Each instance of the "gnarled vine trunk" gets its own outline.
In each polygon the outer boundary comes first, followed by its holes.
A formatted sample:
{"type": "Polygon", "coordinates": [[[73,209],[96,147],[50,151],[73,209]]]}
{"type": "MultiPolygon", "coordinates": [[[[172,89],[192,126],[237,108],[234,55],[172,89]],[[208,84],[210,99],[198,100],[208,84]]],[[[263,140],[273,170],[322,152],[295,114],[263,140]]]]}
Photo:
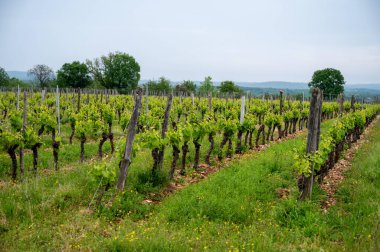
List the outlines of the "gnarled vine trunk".
{"type": "Polygon", "coordinates": [[[159,162],[159,150],[158,148],[154,148],[151,153],[151,154],[153,158],[152,176],[154,179],[157,175],[157,173],[159,162]]]}
{"type": "Polygon", "coordinates": [[[71,122],[70,125],[72,131],[69,139],[69,144],[72,144],[72,142],[75,132],[75,123],[73,122],[71,122]]]}
{"type": "Polygon", "coordinates": [[[221,161],[223,157],[223,149],[228,140],[228,135],[225,131],[223,134],[223,138],[221,143],[220,146],[218,154],[218,160],[221,161]]]}
{"type": "Polygon", "coordinates": [[[189,143],[185,142],[182,147],[182,164],[180,173],[181,175],[185,175],[185,171],[186,159],[187,153],[189,152],[188,148],[188,144],[189,143]]]}
{"type": "Polygon", "coordinates": [[[207,153],[205,160],[206,164],[210,165],[211,164],[210,159],[212,152],[214,148],[214,138],[212,133],[209,133],[208,138],[208,139],[210,143],[210,147],[207,153]]]}
{"type": "Polygon", "coordinates": [[[243,132],[239,130],[237,136],[238,139],[237,140],[235,153],[238,154],[242,153],[242,138],[243,132]]]}
{"type": "Polygon", "coordinates": [[[195,148],[195,152],[194,163],[193,167],[194,169],[198,169],[199,163],[200,153],[200,149],[201,145],[198,141],[198,139],[197,139],[193,141],[195,148]]]}
{"type": "Polygon", "coordinates": [[[103,155],[103,145],[107,140],[109,136],[108,137],[107,133],[103,132],[102,134],[102,138],[100,140],[98,150],[98,155],[101,159],[103,155]]]}
{"type": "Polygon", "coordinates": [[[12,145],[7,151],[11,159],[12,163],[12,179],[15,180],[17,179],[17,163],[16,150],[19,145],[12,145]]]}
{"type": "Polygon", "coordinates": [[[53,153],[55,166],[55,170],[58,170],[58,152],[60,144],[60,142],[58,141],[56,141],[55,134],[55,130],[53,130],[52,133],[52,141],[53,153]]]}
{"type": "Polygon", "coordinates": [[[179,159],[179,155],[180,151],[178,147],[174,145],[173,146],[173,158],[171,166],[170,174],[168,175],[170,175],[170,179],[173,179],[174,173],[177,163],[178,159],[179,159]]]}
{"type": "Polygon", "coordinates": [[[37,172],[38,158],[38,149],[41,145],[41,143],[38,143],[36,144],[31,147],[33,155],[33,170],[35,174],[37,172]]]}

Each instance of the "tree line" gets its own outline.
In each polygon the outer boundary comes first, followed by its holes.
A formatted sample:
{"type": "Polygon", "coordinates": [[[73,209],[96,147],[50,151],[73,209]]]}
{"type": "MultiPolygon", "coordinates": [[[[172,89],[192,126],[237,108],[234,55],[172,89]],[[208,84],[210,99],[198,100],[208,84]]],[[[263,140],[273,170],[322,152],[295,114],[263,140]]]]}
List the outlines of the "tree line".
{"type": "MultiPolygon", "coordinates": [[[[61,68],[55,73],[48,65],[39,64],[28,70],[28,75],[33,78],[33,83],[40,88],[44,88],[54,86],[76,88],[99,88],[116,89],[121,93],[127,93],[137,88],[140,80],[140,66],[134,57],[126,53],[120,52],[111,53],[92,60],[87,59],[85,62],[75,61],[63,64],[61,68]]],[[[167,93],[172,91],[186,93],[198,91],[204,93],[214,93],[218,91],[222,93],[233,93],[240,94],[244,91],[232,81],[228,80],[221,82],[219,86],[215,86],[211,76],[207,76],[198,88],[194,81],[188,80],[172,85],[171,81],[165,77],[161,77],[157,80],[150,80],[143,85],[152,92],[167,93]]],[[[340,71],[332,68],[314,71],[309,87],[319,88],[323,91],[324,95],[331,98],[335,98],[344,91],[344,78],[340,71]]],[[[15,78],[10,78],[5,70],[0,67],[0,87],[6,87],[27,86],[24,82],[15,78]]]]}

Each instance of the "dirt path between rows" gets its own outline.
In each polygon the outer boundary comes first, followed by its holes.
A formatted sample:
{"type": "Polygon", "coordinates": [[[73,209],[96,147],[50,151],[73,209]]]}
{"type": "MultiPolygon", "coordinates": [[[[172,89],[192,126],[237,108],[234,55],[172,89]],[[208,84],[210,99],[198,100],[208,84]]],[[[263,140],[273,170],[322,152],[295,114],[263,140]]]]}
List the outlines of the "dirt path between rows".
{"type": "Polygon", "coordinates": [[[380,118],[378,115],[375,120],[373,120],[371,124],[366,128],[360,138],[357,142],[352,144],[351,148],[344,153],[344,157],[337,162],[324,179],[322,185],[321,183],[321,187],[327,194],[327,198],[322,204],[322,209],[326,211],[332,206],[337,203],[336,197],[335,199],[335,194],[339,188],[339,186],[344,179],[344,173],[351,168],[351,162],[356,153],[363,143],[368,142],[368,135],[374,126],[380,118]]]}

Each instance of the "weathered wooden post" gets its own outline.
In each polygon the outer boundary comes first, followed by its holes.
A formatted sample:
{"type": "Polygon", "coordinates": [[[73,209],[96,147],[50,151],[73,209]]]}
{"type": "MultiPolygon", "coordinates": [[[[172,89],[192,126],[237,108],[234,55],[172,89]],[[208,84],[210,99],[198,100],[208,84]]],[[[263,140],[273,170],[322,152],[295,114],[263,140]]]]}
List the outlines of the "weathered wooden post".
{"type": "Polygon", "coordinates": [[[192,103],[192,107],[194,107],[194,93],[192,91],[191,95],[192,103]]]}
{"type": "Polygon", "coordinates": [[[270,107],[273,112],[274,107],[273,102],[273,97],[274,96],[270,95],[270,107]]]}
{"type": "Polygon", "coordinates": [[[250,109],[251,97],[251,92],[249,91],[247,91],[248,101],[247,107],[247,111],[251,110],[250,109]]]}
{"type": "MultiPolygon", "coordinates": [[[[165,111],[164,116],[164,120],[162,128],[161,137],[162,139],[166,138],[166,133],[168,129],[170,114],[170,112],[172,104],[172,98],[173,98],[172,94],[169,94],[168,97],[165,111]]],[[[159,153],[158,165],[159,163],[159,169],[162,169],[164,158],[164,154],[165,148],[163,145],[159,153]]]]}
{"type": "Polygon", "coordinates": [[[284,106],[284,99],[283,101],[282,96],[284,92],[285,91],[280,90],[280,115],[282,115],[282,111],[284,106]]]}
{"type": "Polygon", "coordinates": [[[355,97],[353,94],[351,97],[351,111],[355,112],[355,97]]]}
{"type": "MultiPolygon", "coordinates": [[[[283,92],[281,89],[279,93],[280,93],[279,99],[280,97],[280,109],[279,114],[282,115],[283,111],[283,92]]],[[[281,123],[280,123],[277,128],[278,128],[279,139],[280,138],[284,137],[283,136],[282,127],[281,123]]]]}
{"type": "Polygon", "coordinates": [[[74,111],[75,107],[75,89],[70,89],[72,93],[72,98],[71,96],[72,104],[72,108],[74,111]]]}
{"type": "MultiPolygon", "coordinates": [[[[24,100],[23,115],[23,122],[21,131],[22,135],[25,133],[27,120],[27,92],[25,89],[24,93],[23,102],[24,100]]],[[[23,176],[24,174],[24,148],[22,144],[20,147],[20,175],[23,176]]]]}
{"type": "MultiPolygon", "coordinates": [[[[53,153],[55,170],[57,171],[58,169],[58,152],[60,144],[60,140],[57,141],[56,135],[56,131],[54,128],[52,131],[52,141],[53,153]]],[[[60,103],[59,87],[57,85],[56,92],[56,107],[57,115],[58,133],[59,138],[60,136],[60,109],[59,111],[60,103]]]]}
{"type": "Polygon", "coordinates": [[[245,97],[243,94],[241,97],[241,103],[240,118],[240,124],[243,124],[245,112],[245,97]]]}
{"type": "Polygon", "coordinates": [[[304,108],[304,92],[302,92],[302,111],[304,108]]]}
{"type": "MultiPolygon", "coordinates": [[[[317,151],[319,146],[320,130],[321,117],[322,107],[322,95],[320,89],[313,89],[312,92],[310,104],[310,111],[308,121],[308,130],[306,151],[308,155],[309,154],[313,155],[317,151]]],[[[314,165],[311,165],[309,174],[303,174],[299,176],[298,182],[298,186],[300,190],[301,194],[299,199],[304,200],[311,197],[314,177],[314,165]]]]}
{"type": "Polygon", "coordinates": [[[44,89],[42,89],[41,94],[41,103],[43,104],[44,103],[46,90],[44,89]]]}
{"type": "Polygon", "coordinates": [[[78,88],[78,95],[77,108],[77,112],[81,111],[80,110],[80,102],[81,94],[81,90],[82,89],[78,88]]]}
{"type": "Polygon", "coordinates": [[[339,115],[342,116],[343,114],[343,110],[344,96],[342,92],[341,95],[340,93],[338,97],[339,105],[339,115]]]}
{"type": "Polygon", "coordinates": [[[17,93],[17,105],[16,106],[18,112],[19,109],[19,104],[20,92],[20,88],[18,84],[17,93]]]}
{"type": "Polygon", "coordinates": [[[146,84],[146,102],[145,100],[146,104],[146,116],[148,116],[149,109],[148,106],[148,95],[149,93],[148,88],[148,84],[146,84]]]}
{"type": "Polygon", "coordinates": [[[208,105],[209,111],[212,111],[212,94],[209,90],[208,95],[208,105]]]}
{"type": "Polygon", "coordinates": [[[57,85],[56,92],[56,102],[57,114],[58,130],[58,135],[59,137],[61,132],[60,129],[60,99],[59,92],[59,88],[57,85]]]}
{"type": "Polygon", "coordinates": [[[119,174],[118,178],[117,187],[119,191],[123,191],[124,190],[127,174],[128,168],[131,162],[132,150],[133,144],[136,134],[136,128],[138,120],[140,113],[140,109],[142,106],[142,90],[140,89],[136,91],[135,99],[135,103],[127,130],[126,143],[122,159],[120,162],[119,167],[119,174]]]}

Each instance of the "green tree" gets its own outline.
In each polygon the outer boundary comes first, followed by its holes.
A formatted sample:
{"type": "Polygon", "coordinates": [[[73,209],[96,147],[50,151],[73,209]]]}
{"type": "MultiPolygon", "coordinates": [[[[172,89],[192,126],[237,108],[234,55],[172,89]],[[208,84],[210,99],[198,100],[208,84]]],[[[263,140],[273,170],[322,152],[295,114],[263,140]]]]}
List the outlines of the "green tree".
{"type": "Polygon", "coordinates": [[[181,83],[177,85],[176,84],[175,91],[178,92],[195,92],[196,90],[196,85],[193,81],[187,80],[181,83]]]}
{"type": "Polygon", "coordinates": [[[206,77],[205,78],[204,82],[201,83],[199,90],[200,92],[209,93],[207,92],[212,92],[216,89],[215,88],[212,81],[212,77],[208,76],[206,77]]]}
{"type": "Polygon", "coordinates": [[[29,87],[31,86],[30,82],[29,84],[21,80],[14,77],[13,77],[9,79],[9,86],[12,87],[18,87],[16,86],[23,87],[29,87]]]}
{"type": "Polygon", "coordinates": [[[33,76],[36,85],[42,88],[48,87],[51,82],[54,78],[54,73],[52,69],[46,65],[37,65],[28,71],[28,75],[33,76]]]}
{"type": "Polygon", "coordinates": [[[91,79],[87,65],[78,61],[75,61],[71,63],[65,63],[58,72],[57,75],[57,82],[60,87],[84,88],[90,84],[91,83],[91,79]]]}
{"type": "Polygon", "coordinates": [[[170,80],[169,80],[164,77],[160,77],[159,81],[156,81],[152,80],[148,81],[145,85],[148,85],[148,89],[149,91],[158,92],[164,92],[169,93],[171,90],[170,80]]]}
{"type": "Polygon", "coordinates": [[[123,92],[127,92],[135,89],[137,86],[140,79],[140,65],[136,62],[135,58],[126,53],[118,52],[110,53],[106,56],[102,56],[99,58],[97,58],[93,61],[87,60],[86,63],[90,72],[93,76],[96,81],[106,88],[116,88],[123,92]]]}
{"type": "Polygon", "coordinates": [[[9,85],[9,81],[10,79],[7,73],[4,69],[0,67],[0,86],[7,86],[9,85]]]}
{"type": "Polygon", "coordinates": [[[225,81],[221,82],[219,89],[220,89],[220,92],[227,93],[233,93],[231,92],[239,93],[243,91],[232,81],[226,80],[228,81],[225,81]]]}
{"type": "Polygon", "coordinates": [[[308,84],[310,88],[312,87],[321,89],[324,93],[324,97],[328,97],[335,98],[341,93],[344,91],[344,87],[345,81],[343,76],[340,71],[332,68],[325,68],[327,69],[319,70],[315,71],[312,77],[312,81],[308,84]]]}

